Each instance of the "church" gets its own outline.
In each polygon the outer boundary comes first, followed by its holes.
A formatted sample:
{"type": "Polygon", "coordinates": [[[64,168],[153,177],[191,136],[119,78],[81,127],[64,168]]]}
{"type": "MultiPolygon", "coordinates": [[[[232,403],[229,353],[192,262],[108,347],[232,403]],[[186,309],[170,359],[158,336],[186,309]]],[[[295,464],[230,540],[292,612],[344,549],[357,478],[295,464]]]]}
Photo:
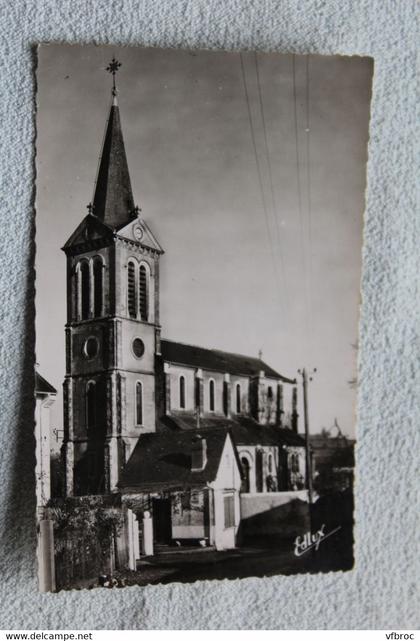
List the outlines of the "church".
{"type": "Polygon", "coordinates": [[[297,381],[279,373],[260,358],[167,340],[160,319],[160,270],[170,269],[170,255],[164,256],[164,241],[153,234],[153,222],[135,205],[125,150],[114,77],[119,65],[114,59],[108,68],[113,76],[112,100],[99,164],[93,201],[88,207],[88,212],[63,247],[67,263],[66,374],[64,384],[64,436],[62,452],[66,496],[119,494],[127,516],[127,545],[131,568],[139,555],[139,533],[146,555],[161,545],[200,544],[222,550],[237,546],[241,522],[260,496],[302,496],[306,491],[304,439],[298,434],[297,381]]]}

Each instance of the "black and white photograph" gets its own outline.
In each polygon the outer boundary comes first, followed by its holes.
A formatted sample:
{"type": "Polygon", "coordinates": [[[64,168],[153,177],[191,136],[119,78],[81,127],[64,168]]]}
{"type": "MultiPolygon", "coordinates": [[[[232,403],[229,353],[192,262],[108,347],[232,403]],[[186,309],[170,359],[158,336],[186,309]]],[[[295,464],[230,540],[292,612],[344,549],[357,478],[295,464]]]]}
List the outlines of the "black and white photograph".
{"type": "Polygon", "coordinates": [[[373,63],[372,58],[82,45],[43,44],[37,52],[36,227],[36,470],[39,589],[44,592],[313,573],[351,571],[354,566],[354,500],[358,333],[369,121],[373,63]]]}

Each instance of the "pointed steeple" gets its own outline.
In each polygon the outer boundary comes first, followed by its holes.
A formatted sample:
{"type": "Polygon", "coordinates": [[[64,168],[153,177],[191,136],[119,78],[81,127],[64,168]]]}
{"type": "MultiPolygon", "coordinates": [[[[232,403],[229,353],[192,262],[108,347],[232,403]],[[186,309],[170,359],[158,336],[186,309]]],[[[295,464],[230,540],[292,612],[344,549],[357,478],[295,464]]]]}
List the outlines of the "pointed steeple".
{"type": "Polygon", "coordinates": [[[118,228],[126,224],[133,218],[134,202],[123,138],[115,81],[115,73],[120,65],[113,59],[108,68],[113,76],[112,103],[102,150],[93,202],[93,214],[102,221],[113,228],[118,228]]]}

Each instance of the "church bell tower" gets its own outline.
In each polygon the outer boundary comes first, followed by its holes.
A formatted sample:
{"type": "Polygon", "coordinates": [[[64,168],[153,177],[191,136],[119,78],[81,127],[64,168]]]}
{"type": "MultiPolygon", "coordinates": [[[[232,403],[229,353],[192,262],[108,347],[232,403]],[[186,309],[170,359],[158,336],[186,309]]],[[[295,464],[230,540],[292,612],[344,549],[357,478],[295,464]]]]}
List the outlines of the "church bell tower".
{"type": "Polygon", "coordinates": [[[88,207],[88,213],[63,247],[67,261],[66,374],[64,384],[64,431],[63,454],[67,495],[102,494],[115,491],[121,470],[142,433],[155,431],[155,371],[157,358],[160,354],[159,298],[159,260],[163,251],[134,203],[122,132],[115,79],[120,63],[113,58],[107,69],[113,76],[112,101],[98,171],[93,202],[88,207]]]}

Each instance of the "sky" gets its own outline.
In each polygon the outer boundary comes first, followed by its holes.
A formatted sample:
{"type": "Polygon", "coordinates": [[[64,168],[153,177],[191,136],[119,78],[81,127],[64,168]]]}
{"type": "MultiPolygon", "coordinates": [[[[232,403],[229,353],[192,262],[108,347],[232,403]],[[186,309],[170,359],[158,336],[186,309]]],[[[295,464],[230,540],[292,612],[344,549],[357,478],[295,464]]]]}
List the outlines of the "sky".
{"type": "Polygon", "coordinates": [[[62,386],[65,370],[64,326],[66,321],[65,256],[60,249],[87,213],[86,206],[93,198],[94,184],[111,98],[112,77],[104,70],[113,56],[123,63],[116,77],[124,138],[135,202],[165,251],[161,261],[161,321],[163,338],[256,356],[261,349],[265,362],[284,375],[294,379],[299,368],[317,369],[309,386],[310,432],[332,427],[335,417],[344,433],[354,438],[356,394],[349,382],[356,374],[362,240],[372,62],[369,58],[216,52],[42,44],[38,52],[36,243],[36,358],[40,372],[59,392],[51,411],[53,428],[62,429],[62,386]]]}

